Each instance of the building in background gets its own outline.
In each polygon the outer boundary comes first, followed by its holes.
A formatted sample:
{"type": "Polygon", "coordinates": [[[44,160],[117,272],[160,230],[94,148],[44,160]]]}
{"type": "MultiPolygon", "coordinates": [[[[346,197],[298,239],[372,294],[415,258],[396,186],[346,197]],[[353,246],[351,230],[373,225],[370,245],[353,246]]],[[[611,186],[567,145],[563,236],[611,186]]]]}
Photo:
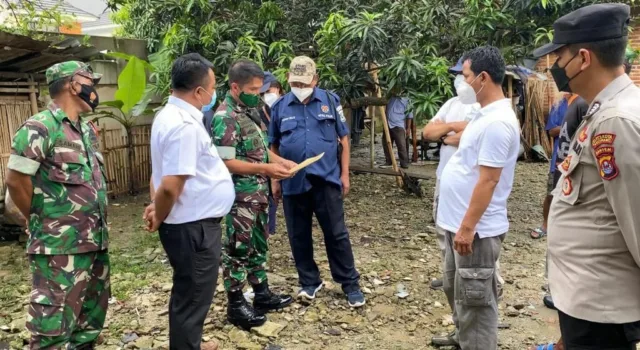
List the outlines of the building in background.
{"type": "MultiPolygon", "coordinates": [[[[20,17],[30,13],[29,11],[25,10],[25,6],[33,6],[35,13],[42,13],[44,17],[51,11],[60,13],[65,23],[58,27],[38,28],[43,31],[67,34],[82,34],[96,36],[113,37],[116,30],[119,26],[113,23],[110,18],[111,12],[108,8],[105,0],[5,0],[0,2],[0,22],[9,27],[16,25],[16,17],[24,20],[20,17]]],[[[35,28],[37,19],[33,23],[35,28]]]]}

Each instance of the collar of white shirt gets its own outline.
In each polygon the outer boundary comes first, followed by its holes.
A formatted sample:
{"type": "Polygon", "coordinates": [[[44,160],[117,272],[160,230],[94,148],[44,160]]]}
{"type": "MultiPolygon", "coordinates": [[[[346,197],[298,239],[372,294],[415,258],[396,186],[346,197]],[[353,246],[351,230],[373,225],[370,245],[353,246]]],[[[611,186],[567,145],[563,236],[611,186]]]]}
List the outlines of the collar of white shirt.
{"type": "Polygon", "coordinates": [[[512,108],[511,105],[511,100],[507,98],[503,99],[501,99],[493,102],[480,109],[475,111],[477,118],[477,116],[481,116],[488,115],[496,111],[498,111],[504,108],[512,108]]]}
{"type": "Polygon", "coordinates": [[[189,103],[181,99],[174,96],[170,96],[168,100],[168,104],[171,104],[176,106],[184,110],[189,114],[198,122],[202,122],[203,115],[202,111],[199,110],[189,103]]]}

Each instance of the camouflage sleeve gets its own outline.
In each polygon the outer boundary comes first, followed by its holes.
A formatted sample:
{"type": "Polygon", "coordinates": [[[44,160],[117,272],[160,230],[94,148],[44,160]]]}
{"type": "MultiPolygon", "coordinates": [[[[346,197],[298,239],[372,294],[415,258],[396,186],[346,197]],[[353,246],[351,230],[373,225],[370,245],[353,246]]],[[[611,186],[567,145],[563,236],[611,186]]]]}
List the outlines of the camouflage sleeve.
{"type": "Polygon", "coordinates": [[[40,166],[40,163],[44,161],[49,147],[49,133],[47,128],[42,122],[32,118],[26,121],[18,130],[13,138],[11,154],[8,163],[8,168],[27,175],[35,175],[40,166]]]}
{"type": "Polygon", "coordinates": [[[236,149],[239,144],[238,142],[240,133],[240,127],[236,121],[224,112],[217,112],[213,119],[212,128],[212,134],[213,144],[215,145],[220,156],[224,160],[231,160],[236,158],[236,149]]]}

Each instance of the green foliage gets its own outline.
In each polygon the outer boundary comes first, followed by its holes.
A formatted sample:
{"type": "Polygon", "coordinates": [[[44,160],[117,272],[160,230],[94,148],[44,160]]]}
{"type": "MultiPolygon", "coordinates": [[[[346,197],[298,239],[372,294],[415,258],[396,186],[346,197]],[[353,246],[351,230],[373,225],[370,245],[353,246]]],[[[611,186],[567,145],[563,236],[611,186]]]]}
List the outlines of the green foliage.
{"type": "Polygon", "coordinates": [[[115,94],[115,100],[101,102],[99,108],[94,114],[95,119],[108,118],[114,119],[124,126],[128,132],[136,124],[136,118],[143,114],[150,113],[147,109],[150,99],[144,97],[147,92],[147,70],[153,71],[151,64],[134,56],[116,52],[112,52],[107,55],[115,59],[127,60],[127,63],[118,78],[118,88],[115,94]]]}
{"type": "MultiPolygon", "coordinates": [[[[335,90],[347,105],[382,88],[384,97],[399,93],[411,98],[417,120],[431,118],[441,104],[452,95],[452,78],[447,69],[463,52],[477,46],[489,44],[500,47],[508,64],[517,64],[528,58],[535,47],[552,39],[552,23],[561,16],[582,6],[603,1],[593,0],[298,0],[220,0],[213,2],[202,0],[108,0],[111,7],[117,10],[113,20],[122,25],[127,36],[147,39],[152,55],[150,59],[154,67],[150,90],[166,96],[169,90],[169,72],[172,61],[180,55],[189,52],[199,52],[211,60],[215,67],[219,89],[224,90],[225,75],[231,63],[238,58],[249,58],[274,73],[286,88],[286,72],[293,56],[304,54],[316,59],[321,87],[335,90]],[[371,73],[377,70],[379,81],[374,81],[371,73]]],[[[373,103],[383,104],[386,100],[380,99],[373,103]]]]}

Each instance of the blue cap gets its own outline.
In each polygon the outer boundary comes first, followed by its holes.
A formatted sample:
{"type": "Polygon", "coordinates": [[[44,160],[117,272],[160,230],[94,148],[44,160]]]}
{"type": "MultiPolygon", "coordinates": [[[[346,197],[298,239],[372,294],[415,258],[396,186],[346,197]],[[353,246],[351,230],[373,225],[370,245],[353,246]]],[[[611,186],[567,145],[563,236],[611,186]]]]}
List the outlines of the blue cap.
{"type": "Polygon", "coordinates": [[[461,74],[463,69],[463,57],[460,57],[455,66],[449,68],[449,72],[459,74],[461,74]]]}
{"type": "Polygon", "coordinates": [[[274,75],[271,73],[266,71],[265,70],[264,75],[263,85],[260,90],[260,94],[264,93],[270,88],[271,84],[278,81],[274,75]]]}

